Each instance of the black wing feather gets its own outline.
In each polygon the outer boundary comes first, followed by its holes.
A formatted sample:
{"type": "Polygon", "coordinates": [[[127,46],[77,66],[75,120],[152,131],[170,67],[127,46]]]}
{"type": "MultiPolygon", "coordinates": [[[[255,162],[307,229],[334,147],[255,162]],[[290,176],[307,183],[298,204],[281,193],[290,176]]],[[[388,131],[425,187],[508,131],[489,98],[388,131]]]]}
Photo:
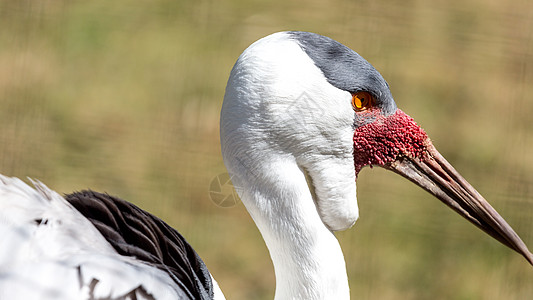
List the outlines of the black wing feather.
{"type": "Polygon", "coordinates": [[[66,200],[70,203],[94,225],[119,254],[133,257],[167,272],[181,289],[193,299],[213,299],[213,287],[210,275],[205,264],[181,234],[160,219],[128,202],[113,196],[88,190],[65,195],[66,200]]]}

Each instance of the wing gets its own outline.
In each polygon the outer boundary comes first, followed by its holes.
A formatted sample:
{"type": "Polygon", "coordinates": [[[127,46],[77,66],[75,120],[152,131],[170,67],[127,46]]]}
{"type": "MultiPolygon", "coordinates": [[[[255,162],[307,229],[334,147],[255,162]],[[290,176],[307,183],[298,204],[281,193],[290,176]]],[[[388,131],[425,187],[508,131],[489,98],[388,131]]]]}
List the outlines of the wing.
{"type": "MultiPolygon", "coordinates": [[[[115,199],[107,201],[93,200],[73,196],[69,197],[74,204],[87,214],[91,212],[100,216],[92,218],[93,223],[62,197],[39,182],[34,182],[35,189],[16,178],[10,178],[0,175],[0,233],[2,244],[0,248],[0,299],[139,299],[156,300],[165,299],[208,299],[213,296],[213,284],[206,268],[196,254],[178,233],[160,220],[125,202],[115,199]],[[126,230],[129,225],[131,230],[123,236],[121,230],[126,230]],[[190,257],[195,258],[191,264],[184,262],[190,257]],[[82,202],[89,203],[84,210],[82,202]]],[[[215,295],[218,288],[215,283],[215,295]]]]}
{"type": "Polygon", "coordinates": [[[181,234],[160,219],[130,203],[107,194],[87,190],[64,196],[70,203],[94,225],[119,254],[126,256],[133,257],[168,273],[173,280],[178,285],[194,299],[213,299],[213,285],[210,274],[202,260],[181,234]]]}

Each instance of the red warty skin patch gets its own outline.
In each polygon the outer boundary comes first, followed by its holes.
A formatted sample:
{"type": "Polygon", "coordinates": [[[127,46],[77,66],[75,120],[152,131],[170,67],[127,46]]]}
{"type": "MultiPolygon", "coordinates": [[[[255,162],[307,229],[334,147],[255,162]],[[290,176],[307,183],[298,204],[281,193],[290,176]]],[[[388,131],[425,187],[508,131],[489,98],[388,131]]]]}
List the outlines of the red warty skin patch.
{"type": "Polygon", "coordinates": [[[355,131],[353,139],[354,143],[354,158],[356,174],[365,166],[370,165],[374,165],[383,166],[392,163],[400,157],[404,157],[419,158],[427,155],[427,146],[431,143],[424,130],[409,116],[398,108],[395,113],[387,117],[379,113],[373,114],[376,118],[373,122],[357,127],[355,131]]]}

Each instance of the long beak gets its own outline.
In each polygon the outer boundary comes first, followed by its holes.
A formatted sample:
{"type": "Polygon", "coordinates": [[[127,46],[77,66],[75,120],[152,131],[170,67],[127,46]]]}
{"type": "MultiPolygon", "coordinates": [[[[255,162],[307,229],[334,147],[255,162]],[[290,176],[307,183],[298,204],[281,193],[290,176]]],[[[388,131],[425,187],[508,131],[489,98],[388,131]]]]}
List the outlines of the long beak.
{"type": "Polygon", "coordinates": [[[469,221],[505,245],[521,254],[533,265],[533,254],[529,251],[524,243],[505,220],[495,210],[444,158],[431,143],[427,149],[429,155],[418,158],[412,158],[403,156],[384,166],[385,167],[405,177],[432,194],[469,221]]]}

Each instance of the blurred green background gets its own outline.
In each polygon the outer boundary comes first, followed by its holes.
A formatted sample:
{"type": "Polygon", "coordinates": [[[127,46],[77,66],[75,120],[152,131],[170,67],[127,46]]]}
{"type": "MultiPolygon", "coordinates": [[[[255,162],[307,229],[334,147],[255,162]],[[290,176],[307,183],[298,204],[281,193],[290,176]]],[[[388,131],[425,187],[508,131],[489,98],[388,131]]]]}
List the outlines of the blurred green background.
{"type": "MultiPolygon", "coordinates": [[[[229,299],[273,299],[275,281],[269,255],[259,233],[241,203],[221,209],[208,198],[211,180],[225,171],[220,152],[218,130],[219,115],[227,77],[236,58],[251,42],[271,33],[284,30],[306,30],[328,35],[357,51],[383,73],[399,106],[425,128],[442,154],[489,200],[529,245],[533,244],[533,2],[524,0],[368,1],[275,1],[156,0],[148,1],[0,0],[0,174],[39,179],[62,194],[88,187],[120,196],[157,215],[180,230],[201,255],[229,299]]],[[[408,181],[384,170],[366,168],[360,175],[357,187],[361,218],[352,229],[337,234],[345,254],[353,299],[533,299],[533,269],[523,258],[493,240],[408,181]]]]}

